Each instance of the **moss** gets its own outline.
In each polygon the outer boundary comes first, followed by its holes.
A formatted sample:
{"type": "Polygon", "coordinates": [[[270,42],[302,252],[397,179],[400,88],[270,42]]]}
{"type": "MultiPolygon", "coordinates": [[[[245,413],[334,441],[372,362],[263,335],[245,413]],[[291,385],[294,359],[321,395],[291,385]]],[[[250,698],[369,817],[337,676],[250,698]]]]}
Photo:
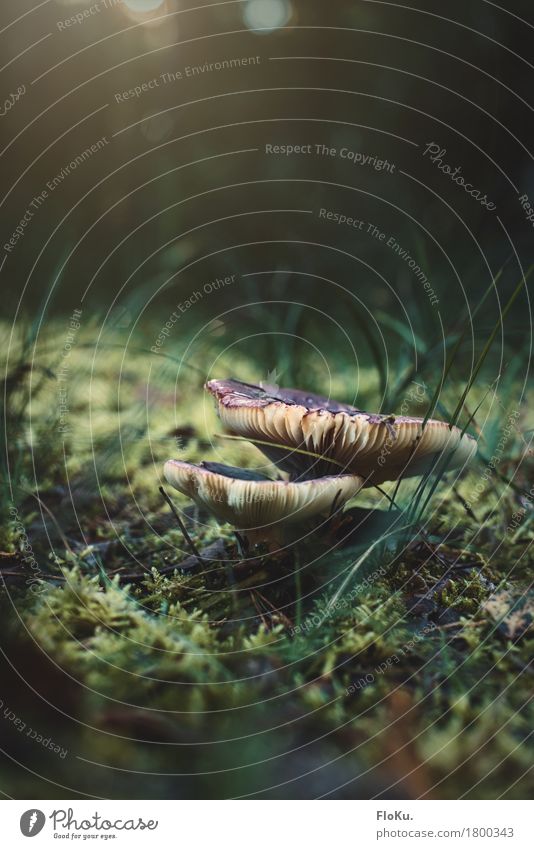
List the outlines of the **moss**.
{"type": "MultiPolygon", "coordinates": [[[[352,575],[365,544],[343,549],[333,544],[335,528],[309,540],[307,546],[275,556],[260,551],[253,566],[241,563],[232,529],[196,511],[182,495],[172,493],[199,548],[221,539],[228,563],[213,563],[195,573],[182,574],[177,567],[190,552],[158,491],[162,462],[170,456],[221,460],[220,446],[212,435],[219,429],[211,403],[192,403],[202,392],[198,371],[185,370],[176,385],[175,365],[161,360],[150,381],[153,403],[146,404],[147,363],[132,352],[120,382],[120,439],[116,388],[110,376],[122,366],[122,352],[107,351],[89,367],[85,351],[72,349],[68,432],[63,446],[51,433],[57,386],[45,382],[32,400],[33,439],[39,447],[38,488],[33,477],[23,381],[18,392],[21,409],[16,465],[16,505],[40,570],[40,593],[25,590],[28,568],[22,561],[20,531],[11,520],[3,526],[0,549],[14,559],[4,591],[37,644],[68,677],[61,686],[76,693],[76,703],[67,709],[87,726],[72,728],[73,749],[120,770],[196,774],[183,792],[203,797],[247,793],[270,778],[275,785],[286,752],[301,752],[294,773],[308,771],[307,751],[315,749],[319,763],[348,759],[351,768],[381,776],[379,764],[388,763],[387,785],[398,776],[400,793],[417,796],[421,786],[410,783],[412,773],[443,797],[467,794],[492,797],[513,784],[511,796],[529,792],[524,741],[532,724],[526,666],[534,648],[530,632],[512,640],[484,607],[489,597],[504,586],[521,593],[530,583],[529,564],[522,555],[532,540],[533,522],[506,531],[521,497],[498,478],[467,512],[463,504],[481,476],[478,465],[452,489],[443,482],[424,530],[405,541],[375,548],[352,575]],[[301,573],[301,605],[296,602],[295,562],[310,563],[301,573]],[[95,394],[89,406],[86,389],[89,378],[95,394]],[[337,589],[341,594],[335,606],[329,606],[337,589]],[[30,493],[39,490],[40,506],[30,493]]],[[[223,455],[230,465],[266,466],[257,448],[242,442],[226,442],[223,455]]],[[[117,788],[105,784],[103,793],[145,797],[146,781],[116,773],[117,788]]],[[[381,494],[369,489],[357,501],[358,507],[384,507],[381,494]]],[[[68,766],[78,786],[86,786],[84,769],[73,760],[68,766]]],[[[373,372],[362,368],[361,385],[371,398],[373,372]]],[[[241,378],[261,379],[251,364],[239,364],[241,378]]],[[[500,469],[513,477],[516,445],[500,469]]],[[[155,780],[149,791],[161,796],[176,790],[155,780]]],[[[235,372],[235,362],[223,357],[218,370],[235,372]]],[[[414,484],[406,482],[399,497],[408,501],[414,484]]],[[[56,716],[50,720],[52,733],[62,733],[56,716]]],[[[87,781],[106,781],[89,769],[87,781]]],[[[474,392],[473,408],[485,392],[474,392]]],[[[37,662],[27,676],[39,675],[37,662]]],[[[19,652],[28,641],[20,634],[19,652]]],[[[198,369],[208,368],[199,354],[198,369]]]]}
{"type": "Polygon", "coordinates": [[[479,574],[473,573],[472,575],[448,580],[445,585],[436,591],[436,599],[439,604],[448,608],[453,608],[460,613],[467,614],[475,614],[479,608],[483,600],[487,598],[489,594],[488,582],[483,580],[479,574]]]}

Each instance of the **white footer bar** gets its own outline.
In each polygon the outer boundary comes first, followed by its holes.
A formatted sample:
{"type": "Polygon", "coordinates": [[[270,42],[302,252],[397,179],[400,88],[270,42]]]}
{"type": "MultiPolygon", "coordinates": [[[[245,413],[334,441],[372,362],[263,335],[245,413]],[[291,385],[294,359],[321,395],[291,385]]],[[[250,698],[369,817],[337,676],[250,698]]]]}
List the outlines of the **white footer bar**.
{"type": "Polygon", "coordinates": [[[0,801],[1,845],[9,848],[21,846],[48,847],[69,844],[88,845],[167,847],[231,847],[235,849],[298,849],[330,849],[344,847],[363,849],[373,846],[408,847],[415,849],[468,846],[478,849],[489,847],[508,847],[512,849],[531,849],[534,845],[531,802],[524,801],[359,801],[173,801],[169,800],[63,801],[0,801]]]}

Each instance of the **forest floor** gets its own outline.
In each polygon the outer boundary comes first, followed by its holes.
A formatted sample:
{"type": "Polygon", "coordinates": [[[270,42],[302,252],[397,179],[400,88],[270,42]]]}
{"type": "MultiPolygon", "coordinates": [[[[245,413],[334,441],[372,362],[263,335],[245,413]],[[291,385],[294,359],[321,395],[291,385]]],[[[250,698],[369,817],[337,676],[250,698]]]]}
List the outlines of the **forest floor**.
{"type": "MultiPolygon", "coordinates": [[[[54,360],[43,352],[29,365],[22,360],[10,372],[7,474],[0,553],[3,660],[0,723],[5,751],[0,761],[0,785],[18,799],[82,796],[125,798],[311,798],[326,795],[332,798],[528,798],[532,791],[533,599],[531,589],[533,505],[526,436],[533,422],[507,398],[470,398],[481,431],[479,456],[466,474],[444,477],[418,527],[403,535],[387,533],[393,512],[384,493],[366,489],[339,517],[298,545],[273,554],[264,548],[244,557],[233,533],[166,486],[204,560],[198,563],[160,491],[163,462],[170,457],[256,468],[267,463],[254,445],[223,440],[211,398],[201,388],[207,376],[235,376],[253,381],[266,378],[249,365],[221,358],[215,375],[199,360],[193,369],[134,349],[91,351],[91,332],[82,333],[66,360],[61,344],[54,360]]],[[[416,484],[406,481],[395,505],[401,511],[409,504],[416,484]]],[[[360,390],[371,398],[374,375],[362,369],[360,390]]],[[[342,375],[330,392],[344,401],[342,375]]]]}

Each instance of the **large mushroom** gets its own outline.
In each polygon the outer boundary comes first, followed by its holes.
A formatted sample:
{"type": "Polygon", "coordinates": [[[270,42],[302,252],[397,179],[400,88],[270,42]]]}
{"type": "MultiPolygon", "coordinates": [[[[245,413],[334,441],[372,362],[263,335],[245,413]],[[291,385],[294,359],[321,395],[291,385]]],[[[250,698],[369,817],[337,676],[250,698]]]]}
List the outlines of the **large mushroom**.
{"type": "Polygon", "coordinates": [[[254,540],[273,538],[280,539],[279,530],[287,525],[298,524],[319,515],[328,516],[333,508],[339,509],[362,488],[363,480],[357,476],[345,474],[298,482],[270,479],[251,471],[207,462],[197,465],[176,460],[170,460],[165,463],[164,474],[169,484],[223,521],[228,522],[254,540]]]}
{"type": "Polygon", "coordinates": [[[403,416],[387,416],[372,414],[322,396],[293,389],[265,388],[231,379],[209,381],[205,387],[216,398],[221,422],[230,433],[254,440],[267,457],[292,476],[302,480],[349,473],[365,479],[364,486],[374,486],[386,481],[423,474],[443,458],[448,468],[458,467],[467,463],[476,452],[476,442],[472,437],[441,421],[430,419],[423,425],[423,419],[403,416]]]}

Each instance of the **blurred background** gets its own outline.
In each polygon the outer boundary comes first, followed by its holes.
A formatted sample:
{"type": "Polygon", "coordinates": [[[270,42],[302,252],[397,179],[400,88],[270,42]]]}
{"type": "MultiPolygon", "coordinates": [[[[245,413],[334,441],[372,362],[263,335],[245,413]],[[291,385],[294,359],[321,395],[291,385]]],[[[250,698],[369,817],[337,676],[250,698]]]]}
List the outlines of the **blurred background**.
{"type": "MultiPolygon", "coordinates": [[[[511,11],[482,0],[453,4],[446,13],[438,2],[404,7],[378,2],[337,2],[331,6],[312,0],[246,0],[242,2],[196,3],[193,11],[175,0],[89,4],[75,0],[26,5],[6,0],[1,14],[4,23],[2,89],[6,97],[24,87],[26,92],[2,120],[3,233],[10,237],[33,199],[48,191],[3,268],[6,316],[67,313],[80,306],[97,313],[128,309],[134,324],[161,323],[181,300],[210,280],[236,272],[239,280],[187,315],[187,333],[201,329],[205,316],[239,307],[228,323],[257,322],[251,302],[287,296],[310,307],[305,319],[310,335],[321,333],[322,321],[314,307],[347,322],[347,302],[335,283],[347,288],[360,314],[393,313],[408,329],[415,320],[409,302],[423,314],[418,332],[439,337],[441,326],[480,295],[503,265],[502,298],[528,262],[531,229],[517,196],[533,192],[529,48],[528,4],[516,3],[511,11]],[[371,222],[417,260],[439,299],[439,309],[430,309],[421,285],[405,261],[366,231],[371,222]],[[443,159],[496,206],[491,212],[450,180],[423,152],[429,142],[446,151],[443,159]],[[325,145],[338,151],[335,156],[265,154],[266,144],[325,145]],[[336,225],[318,218],[323,207],[365,222],[364,229],[336,225]],[[394,173],[340,157],[342,148],[394,164],[394,173]],[[103,146],[69,171],[72,160],[103,139],[103,146]],[[216,63],[245,60],[249,63],[216,69],[216,63]],[[137,86],[145,89],[139,95],[121,96],[137,86]],[[46,186],[60,175],[53,192],[46,186]]],[[[377,335],[390,333],[390,326],[367,316],[377,335]]],[[[272,305],[273,323],[284,323],[285,307],[272,305]]],[[[498,315],[497,297],[487,304],[491,319],[498,315]]],[[[358,356],[368,355],[367,345],[360,341],[358,356]]],[[[252,348],[275,344],[257,338],[252,348]]],[[[522,297],[516,311],[524,315],[526,301],[522,297]]]]}
{"type": "MultiPolygon", "coordinates": [[[[8,709],[1,772],[4,792],[24,798],[74,794],[124,798],[247,795],[308,798],[323,795],[397,798],[519,795],[528,791],[531,630],[506,618],[530,588],[532,415],[529,397],[531,342],[530,279],[534,198],[531,3],[516,0],[504,7],[487,0],[386,2],[382,0],[195,0],[3,0],[0,16],[1,318],[3,443],[2,474],[3,673],[0,710],[8,709]],[[258,584],[265,602],[238,575],[239,604],[221,569],[219,589],[172,574],[189,552],[158,492],[163,462],[170,456],[256,467],[266,462],[254,446],[217,441],[219,425],[202,387],[207,378],[230,377],[321,392],[371,411],[454,418],[480,441],[475,469],[438,491],[427,526],[400,551],[374,550],[367,569],[388,568],[352,611],[293,642],[282,635],[339,584],[359,550],[320,558],[303,553],[304,608],[295,602],[294,560],[270,565],[258,584]],[[431,622],[438,625],[390,676],[373,672],[431,622]],[[16,718],[69,750],[65,757],[25,739],[16,718]],[[364,692],[347,689],[368,674],[377,678],[364,692]],[[41,590],[28,592],[28,573],[41,590]],[[483,477],[497,449],[499,462],[483,477]]],[[[199,546],[234,538],[178,496],[176,502],[199,546]]],[[[388,507],[367,491],[360,505],[388,507]]]]}

